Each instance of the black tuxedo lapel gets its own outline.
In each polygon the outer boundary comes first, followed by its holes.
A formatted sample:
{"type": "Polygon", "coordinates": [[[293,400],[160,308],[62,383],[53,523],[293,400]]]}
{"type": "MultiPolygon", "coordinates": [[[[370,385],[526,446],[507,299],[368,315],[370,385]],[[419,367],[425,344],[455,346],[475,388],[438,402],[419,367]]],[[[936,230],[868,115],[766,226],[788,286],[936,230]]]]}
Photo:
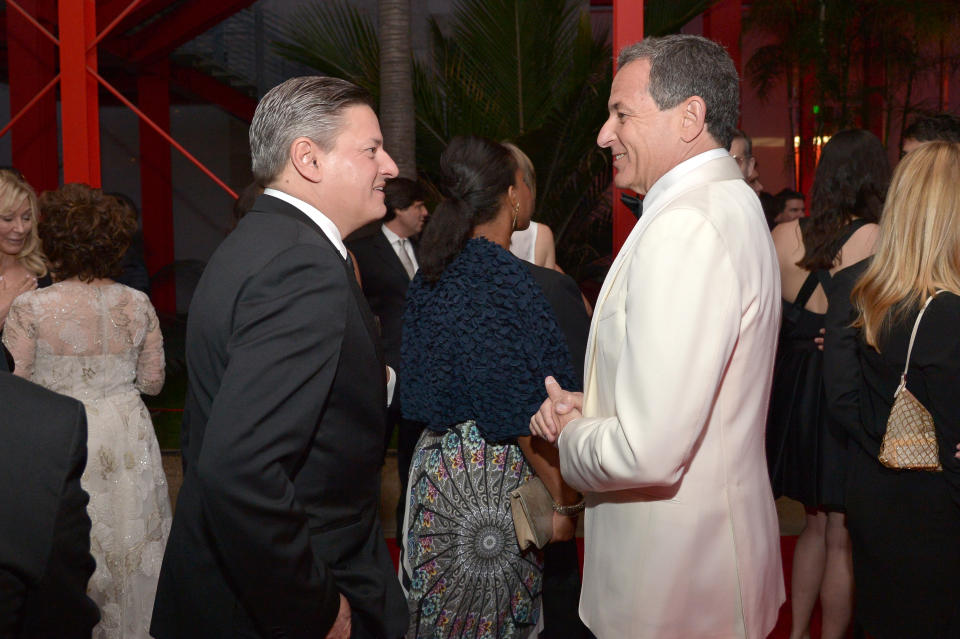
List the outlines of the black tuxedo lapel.
{"type": "Polygon", "coordinates": [[[392,265],[390,266],[404,282],[409,282],[410,278],[390,242],[381,230],[377,235],[374,246],[380,255],[384,263],[392,265]]]}
{"type": "Polygon", "coordinates": [[[367,301],[358,283],[350,261],[344,259],[344,266],[351,291],[356,302],[366,329],[375,348],[379,362],[384,364],[384,355],[379,331],[377,327],[376,321],[367,301]]]}

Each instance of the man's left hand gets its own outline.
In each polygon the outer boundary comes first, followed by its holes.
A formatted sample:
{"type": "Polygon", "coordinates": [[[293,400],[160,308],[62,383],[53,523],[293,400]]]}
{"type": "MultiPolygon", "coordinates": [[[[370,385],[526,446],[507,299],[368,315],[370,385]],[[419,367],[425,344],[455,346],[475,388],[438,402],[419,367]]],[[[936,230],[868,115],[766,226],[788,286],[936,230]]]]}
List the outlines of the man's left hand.
{"type": "Polygon", "coordinates": [[[569,422],[582,416],[581,410],[583,394],[563,390],[551,375],[545,379],[545,385],[548,395],[541,408],[530,420],[531,433],[542,438],[554,444],[562,431],[569,422]]]}

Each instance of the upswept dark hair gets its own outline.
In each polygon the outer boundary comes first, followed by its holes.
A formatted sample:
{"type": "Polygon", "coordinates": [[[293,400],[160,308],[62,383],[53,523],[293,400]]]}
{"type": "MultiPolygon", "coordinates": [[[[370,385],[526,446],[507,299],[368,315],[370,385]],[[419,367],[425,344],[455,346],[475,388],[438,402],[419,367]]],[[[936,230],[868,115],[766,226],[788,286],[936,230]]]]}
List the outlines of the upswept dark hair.
{"type": "Polygon", "coordinates": [[[803,230],[805,253],[797,265],[808,271],[831,268],[839,259],[841,246],[837,245],[845,227],[855,216],[873,223],[879,222],[891,172],[885,149],[875,135],[863,129],[848,129],[835,134],[824,147],[814,178],[810,203],[811,216],[803,230]]]}
{"type": "Polygon", "coordinates": [[[424,202],[427,196],[425,187],[417,181],[401,177],[387,179],[384,188],[386,212],[383,221],[390,221],[396,217],[396,211],[408,208],[416,201],[424,202]]]}
{"type": "Polygon", "coordinates": [[[81,183],[64,184],[57,190],[44,192],[39,199],[41,214],[39,233],[55,279],[62,280],[77,276],[82,281],[115,277],[120,274],[124,255],[138,226],[136,212],[116,198],[81,183]]]}
{"type": "Polygon", "coordinates": [[[960,142],[960,118],[950,113],[939,113],[918,117],[903,131],[903,139],[911,138],[921,142],[937,141],[960,142]]]}
{"type": "Polygon", "coordinates": [[[428,282],[435,282],[449,263],[461,252],[475,227],[494,218],[500,208],[503,197],[516,180],[517,162],[506,147],[487,138],[469,136],[453,138],[441,155],[439,188],[444,199],[434,211],[421,239],[419,260],[420,272],[428,282]]]}
{"type": "Polygon", "coordinates": [[[617,66],[621,68],[634,60],[649,59],[650,65],[648,92],[659,110],[671,109],[692,96],[700,96],[706,105],[705,121],[707,130],[721,147],[729,149],[739,116],[739,76],[731,58],[720,44],[700,36],[685,34],[676,34],[662,37],[649,37],[625,48],[619,53],[617,66]]]}

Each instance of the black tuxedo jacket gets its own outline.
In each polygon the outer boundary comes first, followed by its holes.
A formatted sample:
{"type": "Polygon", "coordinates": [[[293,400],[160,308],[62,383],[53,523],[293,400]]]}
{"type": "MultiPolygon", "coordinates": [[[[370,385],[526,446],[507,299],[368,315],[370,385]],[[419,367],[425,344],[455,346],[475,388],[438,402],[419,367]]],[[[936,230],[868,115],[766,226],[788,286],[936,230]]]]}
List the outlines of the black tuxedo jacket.
{"type": "Polygon", "coordinates": [[[195,291],[189,314],[186,345],[188,388],[182,431],[184,479],[161,572],[151,630],[157,639],[193,637],[323,637],[334,622],[342,592],[353,610],[353,637],[397,638],[405,631],[408,613],[378,522],[380,463],[383,457],[386,404],[385,373],[372,315],[345,260],[315,224],[295,207],[264,194],[214,253],[195,291]]]}
{"type": "Polygon", "coordinates": [[[407,290],[410,280],[395,251],[379,227],[375,232],[360,238],[349,240],[348,246],[355,256],[361,276],[364,294],[374,314],[380,319],[381,335],[386,362],[396,370],[400,362],[400,355],[402,320],[407,290]]]}
{"type": "Polygon", "coordinates": [[[526,262],[525,264],[543,292],[552,309],[567,343],[573,367],[582,391],[582,380],[586,347],[590,324],[590,318],[586,311],[580,291],[572,278],[557,271],[526,262]]]}
{"type": "Polygon", "coordinates": [[[86,463],[86,419],[82,404],[7,373],[5,359],[0,366],[0,452],[0,638],[89,638],[93,627],[100,620],[97,606],[86,595],[87,583],[96,566],[89,550],[91,523],[86,511],[88,496],[79,483],[86,463]]]}

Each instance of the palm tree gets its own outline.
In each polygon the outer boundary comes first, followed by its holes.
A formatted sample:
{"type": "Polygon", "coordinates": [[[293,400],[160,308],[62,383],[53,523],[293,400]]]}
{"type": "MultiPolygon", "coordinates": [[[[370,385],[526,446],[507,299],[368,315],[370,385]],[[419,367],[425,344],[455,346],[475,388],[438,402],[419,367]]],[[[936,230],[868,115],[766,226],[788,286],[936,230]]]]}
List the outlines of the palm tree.
{"type": "MultiPolygon", "coordinates": [[[[458,0],[444,29],[434,20],[430,21],[431,54],[429,60],[413,60],[413,89],[416,117],[416,168],[428,185],[436,179],[440,153],[454,135],[479,134],[496,140],[512,140],[530,156],[536,167],[538,200],[535,218],[550,225],[556,233],[558,261],[575,276],[580,266],[609,251],[611,165],[609,156],[596,147],[595,136],[606,116],[606,105],[612,74],[612,53],[606,33],[595,34],[583,4],[572,0],[458,0]]],[[[383,44],[367,17],[343,3],[326,2],[307,7],[290,22],[287,31],[288,42],[274,45],[281,55],[315,68],[320,72],[351,80],[380,96],[381,89],[376,61],[383,44]]],[[[673,31],[711,4],[712,0],[679,0],[647,10],[647,34],[656,35],[673,31]]]]}
{"type": "Polygon", "coordinates": [[[925,74],[944,69],[946,60],[956,59],[958,51],[955,43],[948,51],[939,49],[940,42],[957,43],[960,19],[955,0],[757,0],[752,3],[744,24],[747,31],[758,31],[770,37],[770,43],[757,49],[747,62],[745,72],[761,99],[767,98],[778,83],[784,79],[790,113],[790,139],[794,137],[801,77],[814,77],[813,94],[808,97],[821,107],[817,115],[817,128],[825,133],[856,125],[867,126],[874,122],[882,122],[879,132],[884,142],[888,144],[895,117],[899,114],[902,126],[913,107],[913,89],[917,80],[925,74]]]}
{"type": "Polygon", "coordinates": [[[379,0],[380,52],[380,116],[385,148],[397,163],[400,176],[416,179],[417,174],[415,151],[415,125],[410,20],[410,0],[379,0]]]}

